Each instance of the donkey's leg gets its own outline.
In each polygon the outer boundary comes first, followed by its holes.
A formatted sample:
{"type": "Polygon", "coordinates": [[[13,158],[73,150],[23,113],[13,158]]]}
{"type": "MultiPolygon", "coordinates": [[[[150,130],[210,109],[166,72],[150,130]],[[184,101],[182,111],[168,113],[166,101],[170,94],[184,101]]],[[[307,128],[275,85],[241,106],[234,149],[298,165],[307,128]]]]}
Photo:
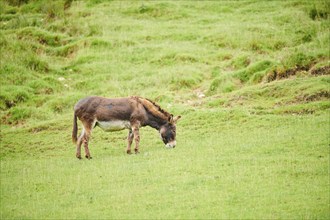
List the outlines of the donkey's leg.
{"type": "Polygon", "coordinates": [[[85,129],[83,141],[84,145],[85,153],[85,157],[88,159],[92,159],[88,146],[88,145],[90,138],[92,130],[94,123],[84,123],[84,129],[85,129]]]}
{"type": "Polygon", "coordinates": [[[130,129],[129,132],[127,139],[128,140],[127,151],[126,149],[127,154],[131,154],[131,145],[133,141],[134,135],[132,129],[130,129]]]}
{"type": "Polygon", "coordinates": [[[139,123],[137,123],[133,125],[132,128],[134,136],[135,144],[135,149],[134,149],[136,154],[139,153],[139,144],[140,140],[139,129],[140,125],[139,127],[139,123]]]}
{"type": "Polygon", "coordinates": [[[84,134],[85,132],[83,127],[82,132],[77,141],[76,156],[78,159],[82,159],[81,156],[81,146],[83,142],[84,134]]]}
{"type": "Polygon", "coordinates": [[[91,133],[90,129],[89,131],[86,130],[84,137],[84,141],[85,157],[88,159],[92,159],[92,158],[90,154],[90,152],[88,146],[90,138],[91,133]]]}

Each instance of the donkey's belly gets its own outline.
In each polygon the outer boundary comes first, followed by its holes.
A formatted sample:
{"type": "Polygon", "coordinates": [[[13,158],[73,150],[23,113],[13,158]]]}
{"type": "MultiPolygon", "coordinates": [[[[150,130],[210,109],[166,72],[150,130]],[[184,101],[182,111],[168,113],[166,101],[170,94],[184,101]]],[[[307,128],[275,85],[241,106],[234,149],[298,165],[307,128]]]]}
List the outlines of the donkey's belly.
{"type": "Polygon", "coordinates": [[[96,125],[98,126],[105,131],[109,131],[109,132],[113,131],[117,131],[125,129],[129,129],[131,126],[129,121],[111,120],[113,121],[97,121],[96,125]]]}

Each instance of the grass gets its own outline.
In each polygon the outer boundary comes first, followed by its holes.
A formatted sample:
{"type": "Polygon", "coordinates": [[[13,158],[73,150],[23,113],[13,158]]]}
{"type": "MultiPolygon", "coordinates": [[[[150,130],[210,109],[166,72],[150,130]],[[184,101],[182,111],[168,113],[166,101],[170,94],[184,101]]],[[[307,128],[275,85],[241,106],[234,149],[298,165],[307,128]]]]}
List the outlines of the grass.
{"type": "Polygon", "coordinates": [[[117,135],[107,135],[99,129],[95,130],[92,145],[93,161],[79,161],[72,157],[73,146],[56,150],[61,144],[68,145],[65,141],[51,142],[43,135],[49,129],[30,134],[34,137],[25,143],[29,149],[16,159],[6,159],[1,162],[1,184],[2,206],[2,217],[33,218],[99,218],[132,218],[137,219],[172,218],[215,218],[328,218],[328,153],[327,147],[328,132],[322,128],[328,124],[328,117],[310,115],[297,117],[287,116],[248,116],[237,112],[214,111],[210,118],[209,110],[191,111],[179,129],[179,145],[177,149],[169,150],[162,148],[155,131],[150,129],[144,129],[141,134],[143,149],[142,154],[135,156],[126,156],[124,152],[124,133],[117,135]],[[53,146],[55,151],[45,150],[46,146],[36,147],[44,154],[30,155],[36,142],[50,142],[47,147],[53,146]],[[189,125],[192,130],[198,130],[206,137],[202,139],[187,130],[182,128],[189,125]],[[213,130],[220,124],[222,128],[220,133],[213,130]],[[191,125],[188,119],[195,119],[198,123],[191,125]]]}
{"type": "Polygon", "coordinates": [[[68,1],[56,0],[49,4],[41,0],[27,1],[6,0],[0,2],[0,40],[1,52],[0,75],[0,97],[1,141],[0,154],[1,172],[0,219],[225,219],[329,219],[329,214],[329,84],[329,3],[325,1],[226,1],[220,2],[142,1],[68,1]],[[156,130],[149,128],[141,128],[141,154],[129,156],[125,154],[127,131],[106,133],[96,128],[93,132],[91,143],[92,160],[75,160],[75,148],[71,143],[72,107],[79,99],[89,95],[116,97],[138,95],[152,99],[174,115],[183,115],[177,126],[177,147],[172,150],[165,149],[156,130]]]}

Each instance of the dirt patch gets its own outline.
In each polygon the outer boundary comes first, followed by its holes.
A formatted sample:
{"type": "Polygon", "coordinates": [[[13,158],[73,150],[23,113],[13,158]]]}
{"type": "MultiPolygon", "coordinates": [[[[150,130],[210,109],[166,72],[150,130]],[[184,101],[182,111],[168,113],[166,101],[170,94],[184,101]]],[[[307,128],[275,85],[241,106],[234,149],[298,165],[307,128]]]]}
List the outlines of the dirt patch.
{"type": "Polygon", "coordinates": [[[307,66],[298,66],[296,67],[291,69],[283,70],[274,70],[271,72],[267,74],[266,79],[267,82],[271,82],[277,80],[286,79],[284,78],[289,78],[291,76],[297,75],[298,72],[307,71],[309,70],[309,67],[307,66]]]}
{"type": "Polygon", "coordinates": [[[271,82],[277,80],[285,79],[299,74],[300,73],[305,72],[315,76],[322,75],[329,75],[330,73],[330,66],[325,66],[317,68],[313,67],[313,65],[308,65],[310,66],[298,66],[294,68],[283,70],[276,69],[266,75],[266,80],[267,82],[271,82]]]}
{"type": "Polygon", "coordinates": [[[330,66],[326,66],[322,67],[313,69],[311,69],[311,74],[314,75],[330,75],[330,66]]]}
{"type": "Polygon", "coordinates": [[[296,97],[296,101],[301,102],[310,102],[317,101],[325,99],[330,99],[330,92],[328,91],[322,91],[318,92],[314,94],[308,94],[307,96],[307,94],[299,96],[296,97]]]}
{"type": "Polygon", "coordinates": [[[275,106],[277,107],[290,105],[308,103],[317,101],[328,100],[330,99],[330,91],[319,91],[319,92],[312,94],[303,94],[295,97],[293,100],[287,101],[282,102],[282,101],[276,103],[275,106]]]}

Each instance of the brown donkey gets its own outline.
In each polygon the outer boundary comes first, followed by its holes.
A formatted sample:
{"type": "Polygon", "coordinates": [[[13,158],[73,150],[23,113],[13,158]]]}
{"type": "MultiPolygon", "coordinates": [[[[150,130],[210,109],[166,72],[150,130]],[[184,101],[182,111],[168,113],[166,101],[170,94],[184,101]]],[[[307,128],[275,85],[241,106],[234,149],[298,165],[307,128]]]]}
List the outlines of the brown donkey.
{"type": "Polygon", "coordinates": [[[180,116],[173,117],[173,115],[161,109],[159,105],[148,99],[137,97],[119,98],[111,99],[93,96],[85,98],[79,101],[74,108],[74,114],[72,138],[73,142],[77,145],[76,157],[81,160],[81,145],[84,144],[86,158],[91,159],[88,144],[92,130],[97,125],[105,131],[116,131],[125,129],[129,130],[128,136],[127,153],[131,154],[131,145],[134,138],[135,142],[135,153],[139,153],[139,143],[140,139],[139,132],[139,127],[150,126],[158,130],[164,143],[167,148],[174,148],[176,144],[176,122],[182,117],[180,116]],[[77,139],[77,117],[82,123],[83,127],[81,135],[77,139]]]}

